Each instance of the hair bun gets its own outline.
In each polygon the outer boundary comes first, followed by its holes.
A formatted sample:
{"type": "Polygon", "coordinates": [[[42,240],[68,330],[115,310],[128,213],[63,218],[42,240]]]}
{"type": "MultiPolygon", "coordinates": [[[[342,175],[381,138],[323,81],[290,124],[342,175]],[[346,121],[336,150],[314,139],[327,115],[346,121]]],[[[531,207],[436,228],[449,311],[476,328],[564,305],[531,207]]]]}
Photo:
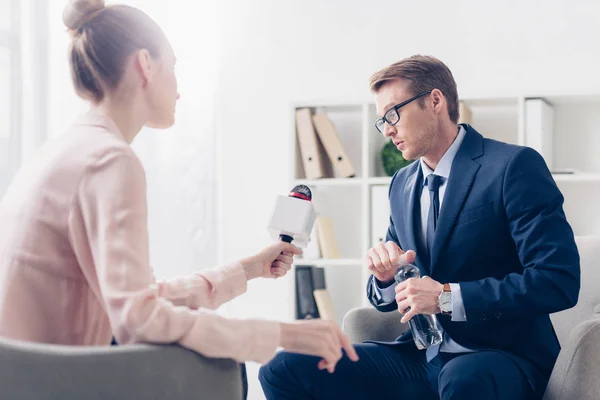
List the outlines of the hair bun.
{"type": "Polygon", "coordinates": [[[76,31],[96,13],[104,9],[105,7],[104,0],[69,0],[68,4],[64,8],[62,16],[63,22],[71,31],[76,31]]]}

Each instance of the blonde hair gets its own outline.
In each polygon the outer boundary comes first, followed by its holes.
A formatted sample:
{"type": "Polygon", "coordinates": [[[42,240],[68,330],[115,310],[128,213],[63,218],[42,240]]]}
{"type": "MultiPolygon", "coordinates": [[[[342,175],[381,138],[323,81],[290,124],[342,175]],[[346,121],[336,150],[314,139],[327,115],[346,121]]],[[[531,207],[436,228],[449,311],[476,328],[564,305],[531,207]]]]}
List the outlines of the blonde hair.
{"type": "MultiPolygon", "coordinates": [[[[456,83],[449,68],[442,62],[436,58],[429,56],[416,55],[397,62],[388,66],[372,75],[370,79],[370,90],[376,94],[384,84],[390,81],[398,79],[408,82],[408,88],[413,95],[415,95],[437,89],[443,93],[447,101],[449,118],[456,124],[459,118],[459,103],[456,83]]],[[[424,107],[424,98],[418,100],[420,105],[424,107]]]]}
{"type": "Polygon", "coordinates": [[[62,19],[72,37],[69,56],[72,80],[76,91],[80,97],[99,103],[105,96],[108,90],[115,89],[122,80],[126,59],[137,50],[146,49],[154,59],[160,56],[160,51],[167,40],[161,28],[149,17],[138,9],[123,5],[104,6],[104,0],[70,0],[63,12],[62,19]]]}

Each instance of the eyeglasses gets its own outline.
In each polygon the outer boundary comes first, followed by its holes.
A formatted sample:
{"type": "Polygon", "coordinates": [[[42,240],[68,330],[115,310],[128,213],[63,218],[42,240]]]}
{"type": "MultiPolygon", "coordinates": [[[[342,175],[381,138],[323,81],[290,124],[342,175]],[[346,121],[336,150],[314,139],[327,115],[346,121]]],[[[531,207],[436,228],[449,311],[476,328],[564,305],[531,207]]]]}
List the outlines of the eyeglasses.
{"type": "Polygon", "coordinates": [[[399,122],[400,118],[398,111],[400,108],[419,98],[431,93],[431,91],[427,91],[419,94],[407,100],[396,105],[385,112],[384,116],[376,121],[375,125],[379,132],[383,134],[384,132],[386,122],[391,126],[393,126],[399,122]]]}

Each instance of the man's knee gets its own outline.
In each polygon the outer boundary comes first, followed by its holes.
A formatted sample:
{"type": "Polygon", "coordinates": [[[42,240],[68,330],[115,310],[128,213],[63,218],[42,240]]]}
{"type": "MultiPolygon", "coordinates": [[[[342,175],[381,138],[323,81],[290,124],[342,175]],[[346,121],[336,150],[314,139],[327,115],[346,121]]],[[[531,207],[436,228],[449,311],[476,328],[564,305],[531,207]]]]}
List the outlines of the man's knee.
{"type": "Polygon", "coordinates": [[[456,369],[449,369],[443,368],[440,373],[438,379],[438,387],[439,395],[441,400],[459,399],[477,399],[494,398],[490,396],[493,393],[494,383],[492,376],[485,371],[456,371],[456,369]]]}
{"type": "Polygon", "coordinates": [[[268,363],[261,366],[259,370],[258,378],[262,386],[273,384],[276,379],[277,375],[280,375],[279,369],[281,364],[276,359],[282,355],[279,353],[268,363]]]}
{"type": "Polygon", "coordinates": [[[293,371],[305,369],[303,366],[306,356],[282,351],[277,354],[270,362],[262,366],[259,371],[259,380],[262,386],[266,386],[277,385],[282,379],[287,381],[294,376],[299,376],[293,371]]]}

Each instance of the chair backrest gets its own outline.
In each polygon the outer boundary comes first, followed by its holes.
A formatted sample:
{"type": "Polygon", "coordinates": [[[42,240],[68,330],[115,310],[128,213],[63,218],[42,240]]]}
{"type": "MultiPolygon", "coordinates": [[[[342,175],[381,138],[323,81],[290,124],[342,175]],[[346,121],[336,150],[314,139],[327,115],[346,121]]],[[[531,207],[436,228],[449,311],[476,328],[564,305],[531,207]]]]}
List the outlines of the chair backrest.
{"type": "Polygon", "coordinates": [[[600,319],[600,236],[579,236],[575,238],[580,256],[581,278],[581,288],[578,302],[575,307],[551,315],[551,319],[561,345],[564,345],[568,339],[571,330],[578,324],[584,321],[595,317],[600,319]]]}

